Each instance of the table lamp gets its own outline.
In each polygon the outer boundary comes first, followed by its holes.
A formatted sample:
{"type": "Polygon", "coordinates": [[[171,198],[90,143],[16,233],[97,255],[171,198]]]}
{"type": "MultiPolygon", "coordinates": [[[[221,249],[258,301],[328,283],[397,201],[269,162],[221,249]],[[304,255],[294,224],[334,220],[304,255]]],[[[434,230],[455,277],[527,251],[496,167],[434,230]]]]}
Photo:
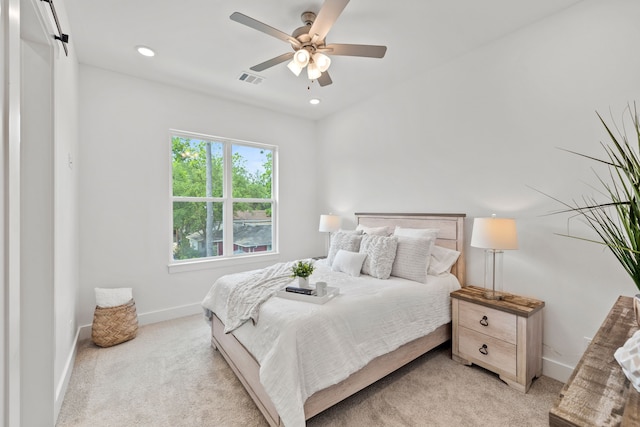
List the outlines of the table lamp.
{"type": "Polygon", "coordinates": [[[518,249],[516,226],[515,220],[510,218],[496,218],[495,214],[488,218],[475,218],[474,221],[471,242],[471,246],[485,249],[485,269],[484,282],[485,290],[484,297],[493,300],[499,300],[503,298],[501,293],[503,276],[502,273],[503,251],[518,249]]]}
{"type": "Polygon", "coordinates": [[[319,228],[319,232],[324,232],[329,233],[328,241],[326,247],[327,253],[329,247],[331,235],[332,232],[336,232],[340,229],[341,221],[341,217],[337,215],[329,214],[322,214],[320,217],[319,228]]]}

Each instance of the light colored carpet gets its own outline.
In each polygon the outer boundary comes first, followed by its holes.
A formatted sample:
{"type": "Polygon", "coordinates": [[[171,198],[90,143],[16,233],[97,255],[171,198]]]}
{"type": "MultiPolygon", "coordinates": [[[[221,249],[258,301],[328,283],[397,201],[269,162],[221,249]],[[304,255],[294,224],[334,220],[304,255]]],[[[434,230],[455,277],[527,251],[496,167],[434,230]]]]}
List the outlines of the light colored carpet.
{"type": "MultiPolygon", "coordinates": [[[[221,355],[210,347],[209,329],[200,315],[183,318],[141,327],[135,340],[109,348],[99,348],[88,341],[81,343],[71,379],[57,423],[57,427],[86,426],[210,426],[233,427],[267,426],[266,422],[221,355]]],[[[562,387],[561,383],[546,377],[537,378],[527,395],[508,388],[493,374],[480,368],[463,366],[451,360],[449,347],[445,346],[436,349],[362,391],[308,421],[308,427],[334,426],[548,426],[548,412],[562,387]]]]}

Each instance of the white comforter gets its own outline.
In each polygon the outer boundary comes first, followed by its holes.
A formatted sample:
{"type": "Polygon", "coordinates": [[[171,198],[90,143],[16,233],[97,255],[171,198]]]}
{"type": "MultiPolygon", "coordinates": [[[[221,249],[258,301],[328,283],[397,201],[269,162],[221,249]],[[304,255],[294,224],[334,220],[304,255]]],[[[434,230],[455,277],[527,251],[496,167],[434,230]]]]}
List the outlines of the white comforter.
{"type": "MultiPolygon", "coordinates": [[[[393,277],[388,280],[381,280],[365,275],[354,277],[333,271],[322,261],[318,261],[310,282],[325,281],[331,286],[340,288],[340,295],[322,306],[273,296],[262,305],[258,323],[248,322],[234,331],[234,335],[254,356],[260,364],[260,379],[286,427],[305,426],[304,405],[307,398],[317,391],[344,380],[376,357],[394,350],[406,343],[429,333],[451,320],[449,293],[460,287],[454,275],[429,276],[426,284],[393,277]]],[[[226,302],[230,289],[255,271],[223,276],[216,281],[202,303],[204,308],[213,311],[225,324],[227,320],[226,302]]]]}

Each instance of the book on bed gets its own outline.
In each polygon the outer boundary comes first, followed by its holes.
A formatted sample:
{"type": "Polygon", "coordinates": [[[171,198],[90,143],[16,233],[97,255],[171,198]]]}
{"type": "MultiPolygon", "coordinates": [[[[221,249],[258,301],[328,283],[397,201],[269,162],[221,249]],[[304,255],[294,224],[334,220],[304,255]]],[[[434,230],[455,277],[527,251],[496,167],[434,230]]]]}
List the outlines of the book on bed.
{"type": "Polygon", "coordinates": [[[290,292],[295,293],[307,295],[316,295],[316,290],[314,289],[308,288],[304,288],[292,286],[287,286],[285,289],[286,292],[290,292]]]}

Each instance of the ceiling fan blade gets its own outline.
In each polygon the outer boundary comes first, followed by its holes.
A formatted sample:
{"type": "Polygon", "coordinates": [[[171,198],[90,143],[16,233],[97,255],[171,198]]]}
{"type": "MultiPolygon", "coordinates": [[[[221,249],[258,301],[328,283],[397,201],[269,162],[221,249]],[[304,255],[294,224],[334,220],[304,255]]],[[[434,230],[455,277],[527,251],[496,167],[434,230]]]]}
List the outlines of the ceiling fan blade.
{"type": "Polygon", "coordinates": [[[286,61],[293,58],[294,52],[288,52],[256,65],[250,68],[251,70],[259,72],[286,61]]]}
{"type": "Polygon", "coordinates": [[[320,86],[323,87],[332,84],[332,80],[330,76],[329,75],[328,71],[326,71],[321,74],[321,75],[317,80],[320,86]]]}
{"type": "Polygon", "coordinates": [[[264,33],[294,45],[298,47],[302,46],[300,42],[292,36],[243,14],[238,12],[234,12],[234,13],[230,15],[230,19],[237,22],[264,33]]]}
{"type": "Polygon", "coordinates": [[[309,36],[312,38],[317,35],[317,40],[324,40],[327,34],[350,0],[325,0],[312,25],[309,32],[309,36]]]}
{"type": "Polygon", "coordinates": [[[386,52],[387,48],[386,46],[370,45],[346,44],[331,44],[325,46],[322,50],[326,50],[327,53],[331,55],[353,56],[379,58],[383,58],[386,52]]]}

